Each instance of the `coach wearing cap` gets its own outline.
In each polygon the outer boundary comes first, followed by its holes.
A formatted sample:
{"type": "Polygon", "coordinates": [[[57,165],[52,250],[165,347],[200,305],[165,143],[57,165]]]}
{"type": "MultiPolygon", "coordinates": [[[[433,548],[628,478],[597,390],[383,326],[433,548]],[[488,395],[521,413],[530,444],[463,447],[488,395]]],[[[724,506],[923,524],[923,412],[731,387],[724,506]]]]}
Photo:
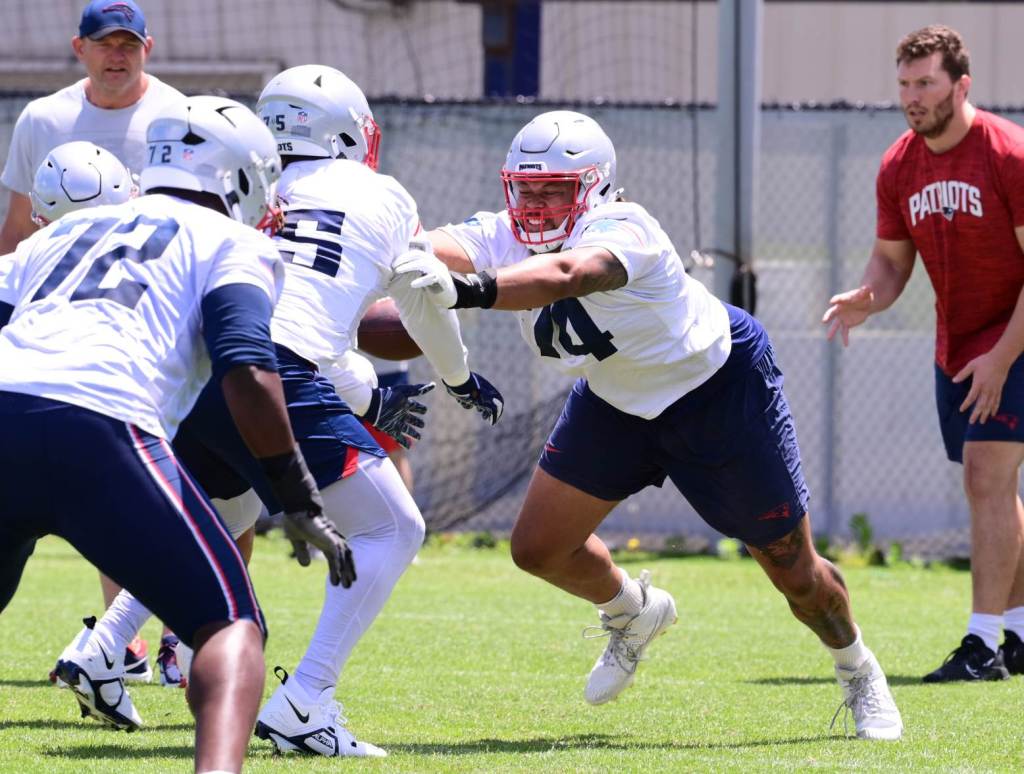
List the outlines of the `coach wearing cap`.
{"type": "Polygon", "coordinates": [[[53,94],[30,102],[23,110],[16,124],[0,182],[10,190],[10,203],[6,219],[0,231],[0,256],[12,252],[17,243],[34,231],[29,195],[35,171],[51,149],[70,140],[89,140],[109,150],[135,174],[144,166],[146,148],[145,135],[151,117],[170,101],[181,99],[183,95],[143,69],[153,45],[142,9],[134,1],[92,0],[82,12],[78,35],[71,40],[73,52],[86,69],[87,77],[53,94]]]}

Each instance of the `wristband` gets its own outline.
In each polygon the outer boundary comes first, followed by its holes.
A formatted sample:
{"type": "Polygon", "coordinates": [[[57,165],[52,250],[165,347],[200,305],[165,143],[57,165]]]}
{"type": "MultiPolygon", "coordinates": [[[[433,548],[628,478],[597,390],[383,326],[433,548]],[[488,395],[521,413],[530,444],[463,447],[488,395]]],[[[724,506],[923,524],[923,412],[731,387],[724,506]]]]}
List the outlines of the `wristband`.
{"type": "Polygon", "coordinates": [[[492,307],[496,301],[497,291],[497,279],[486,271],[482,271],[478,273],[466,275],[462,278],[453,275],[457,298],[451,309],[476,307],[487,309],[492,307]]]}
{"type": "Polygon", "coordinates": [[[315,515],[322,513],[322,502],[314,479],[298,447],[291,451],[283,454],[257,459],[266,476],[274,495],[285,513],[310,513],[315,515]]]}

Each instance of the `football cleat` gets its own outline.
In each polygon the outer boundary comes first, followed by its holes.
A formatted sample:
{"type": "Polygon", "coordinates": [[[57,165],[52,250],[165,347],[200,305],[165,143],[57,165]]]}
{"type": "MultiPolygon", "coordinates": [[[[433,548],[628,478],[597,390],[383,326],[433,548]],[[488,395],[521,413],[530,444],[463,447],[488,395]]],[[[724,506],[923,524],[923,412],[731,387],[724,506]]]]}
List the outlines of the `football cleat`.
{"type": "Polygon", "coordinates": [[[1005,630],[1003,643],[1000,647],[1000,651],[1005,665],[1010,674],[1024,674],[1024,643],[1018,635],[1013,631],[1009,630],[1005,630]]]}
{"type": "Polygon", "coordinates": [[[591,670],[585,690],[585,698],[588,703],[596,705],[612,700],[633,683],[637,667],[650,643],[678,620],[674,600],[667,591],[650,586],[650,572],[644,569],[637,580],[642,588],[644,603],[639,614],[610,617],[601,613],[601,627],[587,627],[584,631],[584,638],[609,637],[608,645],[591,670]]]}
{"type": "MultiPolygon", "coordinates": [[[[836,665],[835,673],[844,695],[844,700],[833,716],[831,729],[842,710],[852,713],[858,738],[866,740],[893,741],[900,739],[903,729],[901,716],[889,689],[886,678],[875,656],[869,650],[869,657],[856,669],[847,669],[836,665]]],[[[847,718],[844,712],[844,727],[847,718]]]]}
{"type": "Polygon", "coordinates": [[[84,626],[70,643],[65,647],[53,669],[49,673],[48,677],[50,682],[55,684],[59,688],[66,688],[69,686],[58,676],[58,667],[61,661],[69,658],[83,649],[91,636],[97,620],[95,616],[90,616],[82,619],[84,626]]]}
{"type": "Polygon", "coordinates": [[[124,651],[124,676],[127,681],[149,683],[152,678],[152,670],[148,662],[148,645],[146,641],[137,635],[124,651]]]}
{"type": "Polygon", "coordinates": [[[345,726],[347,719],[341,715],[341,705],[333,699],[333,687],[325,689],[313,702],[301,696],[298,691],[288,684],[289,674],[278,665],[274,671],[282,683],[260,712],[255,729],[255,736],[272,742],[279,753],[295,752],[332,757],[385,757],[387,753],[373,744],[357,741],[345,726]]]}
{"type": "Polygon", "coordinates": [[[102,722],[130,732],[141,727],[142,721],[125,687],[122,665],[103,650],[102,646],[97,643],[75,651],[66,649],[56,667],[57,677],[73,691],[80,707],[82,717],[91,716],[102,722]]]}
{"type": "Polygon", "coordinates": [[[161,686],[171,688],[186,688],[188,684],[187,669],[184,664],[179,664],[178,654],[180,649],[188,649],[175,635],[166,635],[162,639],[156,662],[159,670],[161,686]]]}
{"type": "Polygon", "coordinates": [[[958,681],[1001,680],[1009,678],[1009,672],[1004,664],[1002,650],[994,652],[986,646],[981,638],[973,634],[969,634],[963,638],[960,646],[951,652],[940,667],[925,676],[922,680],[927,683],[958,681]]]}

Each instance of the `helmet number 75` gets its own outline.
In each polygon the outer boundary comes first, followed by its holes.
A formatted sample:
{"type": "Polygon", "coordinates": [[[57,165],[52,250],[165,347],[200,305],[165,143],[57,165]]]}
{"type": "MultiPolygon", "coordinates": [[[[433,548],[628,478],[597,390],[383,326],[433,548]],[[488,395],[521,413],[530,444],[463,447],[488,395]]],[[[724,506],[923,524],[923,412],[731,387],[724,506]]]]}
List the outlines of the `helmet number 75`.
{"type": "Polygon", "coordinates": [[[558,358],[562,357],[554,345],[555,335],[562,350],[571,356],[584,356],[590,354],[600,361],[605,359],[616,353],[618,349],[610,342],[614,337],[610,331],[602,331],[594,322],[577,298],[566,298],[555,302],[543,309],[534,324],[534,335],[535,341],[542,356],[558,358]],[[580,343],[573,339],[573,332],[580,343]]]}

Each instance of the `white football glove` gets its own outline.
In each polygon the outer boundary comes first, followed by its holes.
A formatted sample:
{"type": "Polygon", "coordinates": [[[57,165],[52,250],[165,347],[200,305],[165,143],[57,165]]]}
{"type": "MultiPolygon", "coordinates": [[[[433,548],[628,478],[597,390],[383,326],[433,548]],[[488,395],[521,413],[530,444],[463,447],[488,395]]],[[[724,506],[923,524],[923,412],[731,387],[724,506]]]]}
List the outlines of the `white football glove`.
{"type": "Polygon", "coordinates": [[[454,282],[448,269],[431,251],[424,249],[420,246],[410,244],[411,249],[394,260],[393,269],[396,275],[409,274],[412,279],[410,286],[415,289],[424,289],[428,291],[430,300],[441,309],[451,308],[457,302],[457,294],[454,282]]]}

